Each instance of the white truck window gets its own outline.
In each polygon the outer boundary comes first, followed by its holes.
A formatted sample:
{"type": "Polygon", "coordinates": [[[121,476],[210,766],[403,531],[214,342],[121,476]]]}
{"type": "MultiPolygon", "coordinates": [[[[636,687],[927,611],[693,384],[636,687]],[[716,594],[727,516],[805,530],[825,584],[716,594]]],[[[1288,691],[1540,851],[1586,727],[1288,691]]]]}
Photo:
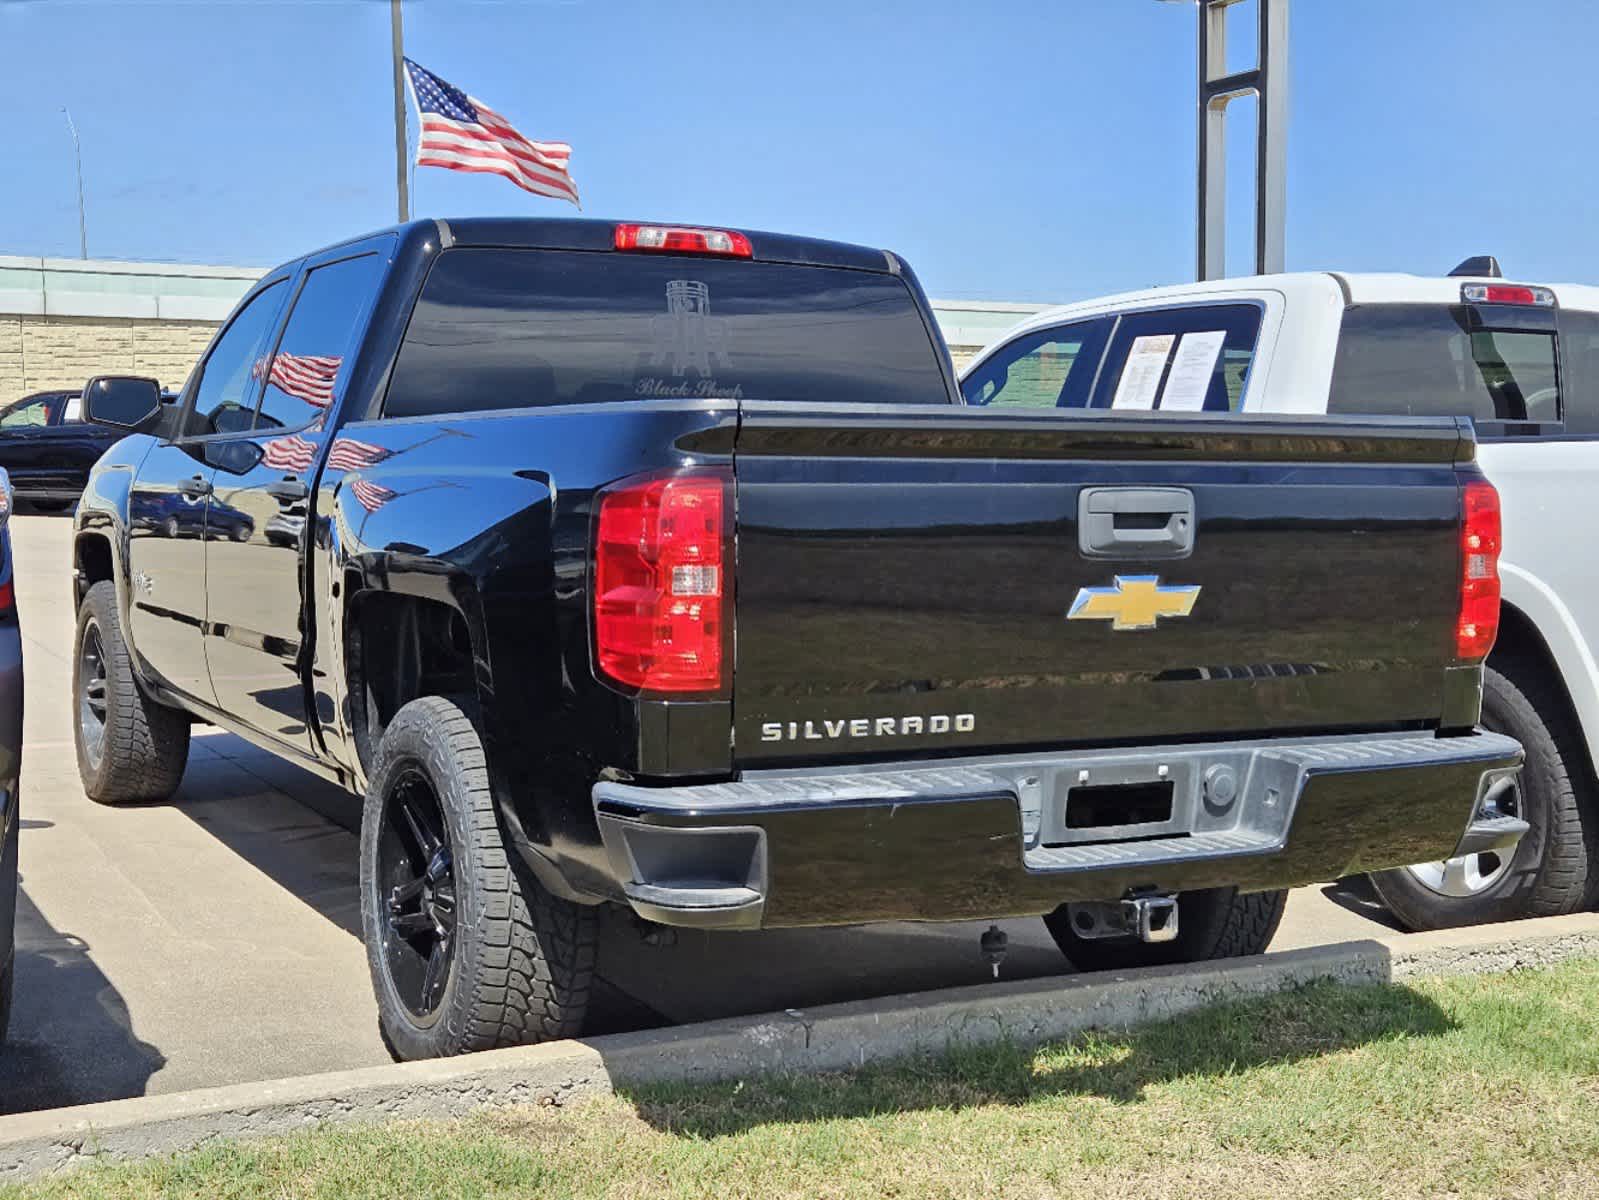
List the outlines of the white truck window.
{"type": "Polygon", "coordinates": [[[1561,385],[1564,431],[1569,435],[1599,435],[1599,314],[1563,308],[1558,316],[1561,345],[1561,385]]]}
{"type": "Polygon", "coordinates": [[[1033,408],[1085,407],[1111,322],[1109,318],[1099,318],[1041,330],[1014,340],[979,365],[961,384],[968,405],[1033,408]]]}
{"type": "Polygon", "coordinates": [[[1093,402],[1096,407],[1156,409],[1167,411],[1236,411],[1240,408],[1259,333],[1262,311],[1256,303],[1201,304],[1122,314],[1112,338],[1093,402]]]}
{"type": "Polygon", "coordinates": [[[1329,412],[1399,415],[1465,415],[1480,423],[1558,423],[1562,417],[1553,315],[1548,328],[1485,328],[1484,318],[1465,305],[1353,305],[1344,313],[1329,397],[1329,412]]]}

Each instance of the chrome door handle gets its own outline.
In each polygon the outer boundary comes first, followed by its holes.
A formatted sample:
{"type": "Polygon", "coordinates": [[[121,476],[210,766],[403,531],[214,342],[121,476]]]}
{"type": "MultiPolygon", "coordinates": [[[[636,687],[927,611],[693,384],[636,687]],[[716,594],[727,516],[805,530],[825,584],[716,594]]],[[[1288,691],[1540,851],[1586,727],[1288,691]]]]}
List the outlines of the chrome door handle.
{"type": "Polygon", "coordinates": [[[1139,558],[1152,559],[1185,557],[1193,550],[1195,530],[1194,494],[1186,488],[1138,488],[1102,487],[1082,489],[1079,501],[1078,528],[1080,551],[1090,558],[1139,558]]]}
{"type": "Polygon", "coordinates": [[[309,488],[303,481],[289,477],[267,484],[264,490],[281,503],[287,504],[305,499],[309,493],[309,488]]]}

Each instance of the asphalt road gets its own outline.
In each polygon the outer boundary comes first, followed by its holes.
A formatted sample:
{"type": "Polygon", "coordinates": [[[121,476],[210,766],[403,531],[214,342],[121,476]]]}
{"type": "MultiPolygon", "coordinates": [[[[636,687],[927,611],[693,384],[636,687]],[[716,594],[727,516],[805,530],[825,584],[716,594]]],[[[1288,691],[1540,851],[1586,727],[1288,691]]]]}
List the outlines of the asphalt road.
{"type": "MultiPolygon", "coordinates": [[[[9,1044],[0,1051],[0,1113],[386,1063],[359,934],[355,799],[229,734],[199,725],[182,787],[170,804],[108,809],[86,800],[77,775],[70,719],[70,658],[74,621],[70,591],[70,517],[14,517],[15,580],[27,662],[16,998],[9,1044]]],[[[887,924],[846,929],[738,934],[683,933],[673,945],[646,945],[629,918],[608,918],[599,962],[604,985],[590,1026],[599,1032],[795,1007],[982,981],[990,976],[977,951],[982,925],[887,924]]],[[[1369,937],[1385,916],[1361,890],[1332,887],[1296,891],[1274,949],[1369,937]]],[[[1037,920],[1003,922],[1011,940],[1005,977],[1043,976],[1068,970],[1037,920]]]]}

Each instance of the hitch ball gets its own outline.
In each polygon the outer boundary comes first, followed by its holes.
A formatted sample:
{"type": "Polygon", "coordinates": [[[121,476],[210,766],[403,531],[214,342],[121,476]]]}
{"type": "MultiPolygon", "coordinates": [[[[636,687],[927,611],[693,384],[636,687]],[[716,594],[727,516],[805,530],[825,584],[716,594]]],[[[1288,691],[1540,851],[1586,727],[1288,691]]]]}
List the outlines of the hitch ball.
{"type": "Polygon", "coordinates": [[[991,925],[980,937],[980,949],[983,959],[991,966],[994,978],[998,979],[1000,966],[1006,955],[1008,948],[1008,939],[1006,934],[995,925],[991,925]]]}

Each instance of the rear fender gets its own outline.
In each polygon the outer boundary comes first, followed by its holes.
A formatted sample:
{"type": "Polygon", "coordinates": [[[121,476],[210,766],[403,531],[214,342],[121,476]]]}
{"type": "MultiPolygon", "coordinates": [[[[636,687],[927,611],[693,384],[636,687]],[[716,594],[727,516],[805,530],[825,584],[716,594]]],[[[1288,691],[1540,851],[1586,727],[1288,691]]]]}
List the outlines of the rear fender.
{"type": "Polygon", "coordinates": [[[1546,583],[1523,568],[1501,560],[1499,567],[1504,607],[1516,609],[1543,641],[1553,669],[1565,689],[1580,723],[1591,761],[1599,764],[1599,665],[1573,614],[1546,583]]]}

